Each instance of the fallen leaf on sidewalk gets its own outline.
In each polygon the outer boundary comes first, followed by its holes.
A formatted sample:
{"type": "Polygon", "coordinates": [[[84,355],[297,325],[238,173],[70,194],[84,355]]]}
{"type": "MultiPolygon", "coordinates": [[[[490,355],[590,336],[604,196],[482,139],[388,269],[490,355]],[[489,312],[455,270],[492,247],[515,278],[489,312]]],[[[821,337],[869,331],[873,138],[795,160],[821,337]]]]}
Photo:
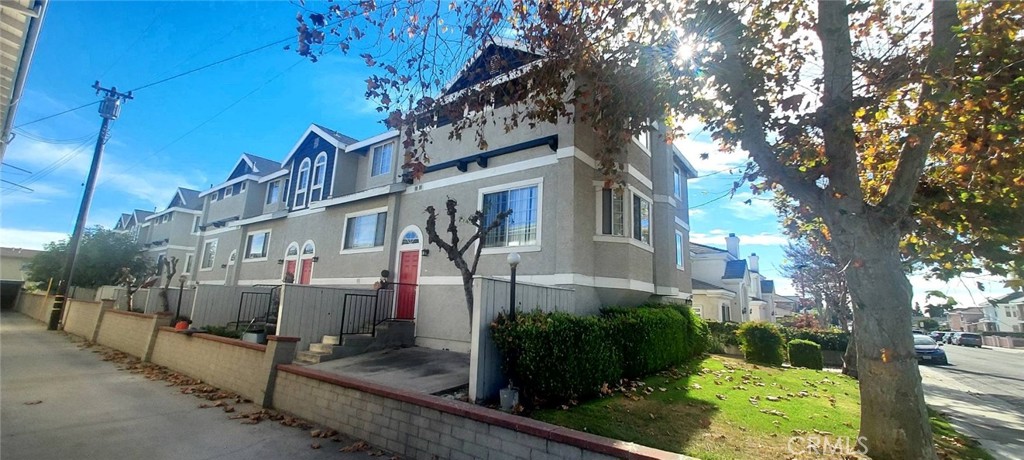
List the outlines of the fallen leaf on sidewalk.
{"type": "Polygon", "coordinates": [[[320,449],[321,447],[322,446],[318,443],[313,443],[309,446],[313,449],[320,449]]]}
{"type": "Polygon", "coordinates": [[[364,441],[358,441],[350,445],[339,449],[339,451],[344,452],[359,452],[369,450],[370,447],[369,444],[364,441]]]}
{"type": "Polygon", "coordinates": [[[24,405],[35,405],[40,404],[44,401],[40,400],[36,400],[36,401],[25,402],[24,405]]]}

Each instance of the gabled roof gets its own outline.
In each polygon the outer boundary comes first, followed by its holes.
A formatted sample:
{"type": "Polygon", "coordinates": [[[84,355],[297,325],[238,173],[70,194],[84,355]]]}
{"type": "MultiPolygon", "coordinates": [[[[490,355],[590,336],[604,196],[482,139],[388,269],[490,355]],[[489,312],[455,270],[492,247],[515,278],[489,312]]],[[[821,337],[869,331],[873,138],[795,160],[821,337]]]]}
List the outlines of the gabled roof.
{"type": "Polygon", "coordinates": [[[722,279],[742,279],[746,275],[747,269],[747,260],[733,260],[727,262],[722,279]]]}
{"type": "Polygon", "coordinates": [[[521,43],[500,37],[492,37],[490,41],[477,50],[473,57],[469,59],[460,71],[456,73],[444,88],[442,95],[449,95],[504,74],[514,69],[522,67],[541,58],[538,54],[529,52],[521,43]]]}
{"type": "Polygon", "coordinates": [[[727,250],[693,242],[691,240],[691,252],[698,254],[708,254],[721,253],[726,254],[729,252],[727,250]]]}
{"type": "Polygon", "coordinates": [[[761,290],[763,294],[768,293],[774,293],[775,286],[774,285],[774,281],[770,280],[761,280],[760,284],[761,290]]]}
{"type": "Polygon", "coordinates": [[[710,283],[706,282],[696,279],[692,279],[692,288],[695,290],[727,290],[723,287],[717,286],[710,283]]]}
{"type": "Polygon", "coordinates": [[[199,199],[200,191],[179,187],[176,192],[170,203],[167,207],[168,209],[176,207],[197,210],[201,209],[202,205],[202,200],[199,199]]]}
{"type": "Polygon", "coordinates": [[[143,221],[150,216],[155,212],[137,209],[132,213],[136,223],[143,221]]]}
{"type": "Polygon", "coordinates": [[[351,137],[330,129],[324,127],[312,122],[305,132],[301,136],[285,158],[278,164],[282,167],[286,167],[288,163],[297,151],[311,134],[314,134],[325,140],[338,149],[343,149],[348,145],[358,141],[351,137]]]}
{"type": "Polygon", "coordinates": [[[240,174],[233,173],[229,180],[242,175],[249,174],[253,174],[261,176],[274,172],[280,168],[279,162],[248,153],[243,153],[236,164],[236,171],[239,164],[243,162],[246,164],[247,168],[240,174]]]}
{"type": "Polygon", "coordinates": [[[988,300],[993,305],[1011,302],[1020,299],[1024,298],[1024,292],[1012,292],[1008,294],[1001,297],[988,300]]]}
{"type": "Polygon", "coordinates": [[[114,230],[122,230],[127,228],[129,223],[131,220],[132,214],[126,213],[122,213],[114,227],[114,230]]]}

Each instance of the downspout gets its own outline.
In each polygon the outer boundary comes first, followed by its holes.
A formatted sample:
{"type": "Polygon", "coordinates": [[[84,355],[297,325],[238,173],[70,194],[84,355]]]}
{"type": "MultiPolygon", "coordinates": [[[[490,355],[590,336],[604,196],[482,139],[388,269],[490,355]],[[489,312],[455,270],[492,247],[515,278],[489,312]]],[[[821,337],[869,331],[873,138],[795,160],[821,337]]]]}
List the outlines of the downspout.
{"type": "Polygon", "coordinates": [[[31,17],[29,24],[25,46],[14,83],[11,101],[0,138],[0,161],[4,157],[8,143],[12,139],[11,134],[14,116],[24,89],[24,84],[27,78],[28,70],[33,56],[40,31],[43,18],[48,4],[48,0],[36,0],[35,7],[29,11],[23,11],[31,17]]]}

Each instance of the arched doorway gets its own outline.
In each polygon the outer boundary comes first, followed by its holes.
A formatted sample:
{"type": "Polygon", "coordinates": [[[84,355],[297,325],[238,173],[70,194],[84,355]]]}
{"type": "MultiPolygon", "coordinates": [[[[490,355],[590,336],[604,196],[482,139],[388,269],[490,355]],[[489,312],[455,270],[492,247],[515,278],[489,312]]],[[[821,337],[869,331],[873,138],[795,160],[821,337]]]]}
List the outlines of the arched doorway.
{"type": "Polygon", "coordinates": [[[315,245],[311,240],[304,243],[300,256],[300,272],[298,278],[298,283],[306,285],[310,284],[313,265],[317,258],[315,255],[315,245]]]}
{"type": "Polygon", "coordinates": [[[286,283],[294,283],[296,280],[296,272],[297,262],[299,258],[299,246],[297,242],[291,242],[287,248],[284,260],[284,266],[282,274],[282,280],[286,283]]]}
{"type": "Polygon", "coordinates": [[[397,261],[398,271],[397,282],[396,319],[414,320],[416,316],[418,283],[422,245],[421,232],[417,226],[408,226],[400,234],[400,240],[398,246],[397,261]]]}

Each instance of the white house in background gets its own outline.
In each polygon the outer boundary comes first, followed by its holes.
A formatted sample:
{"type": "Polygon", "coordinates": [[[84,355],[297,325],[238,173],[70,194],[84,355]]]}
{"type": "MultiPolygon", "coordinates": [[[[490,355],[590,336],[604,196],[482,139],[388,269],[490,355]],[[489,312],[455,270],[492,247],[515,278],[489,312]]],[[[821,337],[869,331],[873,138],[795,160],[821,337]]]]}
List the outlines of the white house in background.
{"type": "Polygon", "coordinates": [[[985,316],[993,321],[996,331],[1003,332],[1022,332],[1024,329],[1024,292],[1013,292],[1004,296],[994,299],[990,299],[988,304],[985,308],[985,316]]]}
{"type": "Polygon", "coordinates": [[[759,257],[753,253],[746,259],[739,258],[739,239],[733,232],[726,239],[726,250],[696,243],[691,243],[691,255],[693,271],[693,309],[704,318],[712,321],[735,322],[753,321],[774,322],[777,315],[774,282],[763,277],[759,271],[759,257]]]}

